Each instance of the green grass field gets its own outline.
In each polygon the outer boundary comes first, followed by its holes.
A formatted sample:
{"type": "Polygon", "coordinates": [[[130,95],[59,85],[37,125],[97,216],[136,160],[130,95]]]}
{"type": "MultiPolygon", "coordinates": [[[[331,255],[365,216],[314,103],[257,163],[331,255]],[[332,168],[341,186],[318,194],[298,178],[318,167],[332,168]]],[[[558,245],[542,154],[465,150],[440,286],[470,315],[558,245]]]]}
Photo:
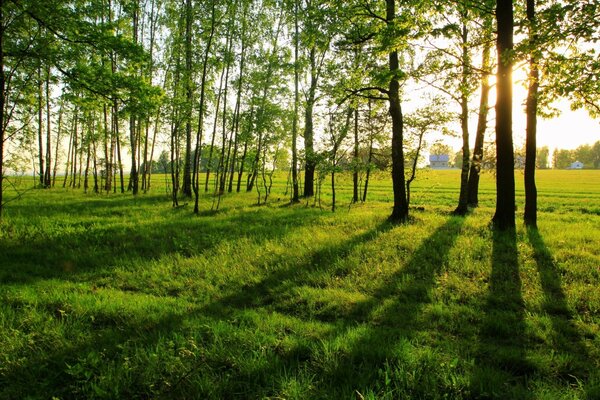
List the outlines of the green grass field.
{"type": "MultiPolygon", "coordinates": [[[[155,176],[152,192],[140,196],[83,194],[81,190],[32,190],[8,204],[0,230],[0,399],[142,398],[187,399],[225,398],[319,399],[600,399],[600,171],[538,171],[539,231],[525,229],[519,221],[516,234],[492,232],[489,227],[496,199],[492,174],[484,174],[480,195],[481,205],[465,218],[450,216],[458,197],[459,171],[422,171],[413,187],[411,224],[394,226],[385,222],[391,210],[391,184],[386,173],[372,184],[367,203],[350,206],[350,177],[341,177],[338,190],[338,212],[330,213],[328,180],[323,184],[322,209],[311,202],[290,206],[285,195],[285,176],[278,177],[267,206],[256,206],[256,193],[224,196],[219,211],[211,211],[212,196],[201,197],[201,216],[192,215],[193,203],[173,210],[161,176],[155,176]]],[[[517,171],[518,219],[523,211],[522,173],[517,171]]]]}

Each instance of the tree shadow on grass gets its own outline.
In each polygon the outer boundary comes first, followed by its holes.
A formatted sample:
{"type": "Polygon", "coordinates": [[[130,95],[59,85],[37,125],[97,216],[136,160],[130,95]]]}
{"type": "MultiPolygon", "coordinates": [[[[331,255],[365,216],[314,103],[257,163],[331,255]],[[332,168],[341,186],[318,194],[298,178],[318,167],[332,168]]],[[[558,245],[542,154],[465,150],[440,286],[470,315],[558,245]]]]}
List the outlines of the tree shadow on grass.
{"type": "Polygon", "coordinates": [[[560,368],[558,379],[564,380],[566,384],[576,384],[587,381],[595,373],[595,383],[587,388],[589,398],[600,398],[600,376],[597,372],[600,368],[600,355],[596,348],[596,354],[591,354],[592,346],[586,346],[584,337],[575,324],[574,314],[569,308],[566,296],[562,288],[561,275],[554,259],[538,230],[530,227],[527,232],[530,243],[532,247],[544,295],[543,309],[550,317],[554,333],[553,344],[556,350],[564,355],[567,359],[560,368]]]}
{"type": "MultiPolygon", "coordinates": [[[[179,372],[170,370],[177,363],[175,349],[170,348],[169,341],[181,326],[182,315],[167,312],[159,315],[139,314],[132,319],[110,313],[95,312],[95,320],[91,321],[88,315],[75,318],[69,314],[58,314],[47,319],[41,327],[60,326],[59,331],[73,333],[72,339],[55,342],[52,331],[37,334],[22,326],[22,334],[31,337],[30,342],[21,349],[20,353],[4,359],[7,363],[0,370],[0,398],[10,399],[27,398],[35,399],[60,398],[152,398],[165,389],[165,384],[177,378],[179,372]],[[39,338],[39,334],[49,336],[39,338]]],[[[38,325],[32,329],[41,329],[38,325]]]]}
{"type": "Polygon", "coordinates": [[[519,274],[519,266],[516,231],[512,229],[507,231],[493,230],[492,268],[489,283],[489,292],[483,321],[480,332],[478,353],[476,357],[474,373],[471,379],[471,392],[478,398],[515,398],[524,399],[532,397],[526,386],[528,377],[535,372],[535,367],[526,358],[525,308],[522,293],[522,284],[519,274]]]}
{"type": "Polygon", "coordinates": [[[410,368],[421,368],[415,365],[407,366],[405,357],[411,357],[399,349],[418,333],[419,329],[431,329],[422,322],[422,310],[431,300],[431,291],[438,275],[446,266],[449,253],[459,235],[464,218],[451,217],[425,239],[403,267],[392,275],[365,300],[345,309],[331,310],[315,316],[300,302],[290,308],[281,302],[296,287],[318,284],[324,275],[337,275],[349,272],[332,267],[337,259],[346,257],[358,246],[377,239],[395,226],[386,222],[364,233],[354,236],[333,248],[326,248],[313,253],[308,262],[275,272],[264,279],[249,285],[208,305],[200,311],[218,318],[232,317],[243,309],[272,310],[310,321],[317,319],[330,325],[330,333],[321,339],[322,346],[312,343],[271,354],[267,364],[237,375],[228,389],[242,393],[242,397],[254,397],[265,394],[264,387],[272,388],[268,396],[282,395],[282,374],[295,376],[307,373],[312,376],[313,386],[318,388],[318,393],[326,393],[333,398],[347,398],[355,396],[355,389],[373,393],[386,389],[386,382],[381,372],[391,365],[394,374],[391,391],[401,396],[424,396],[436,386],[444,386],[436,378],[434,365],[428,365],[429,370],[418,370],[411,383],[400,378],[405,373],[411,373],[410,368]],[[331,350],[329,357],[327,348],[333,348],[342,341],[341,348],[331,350]]]}

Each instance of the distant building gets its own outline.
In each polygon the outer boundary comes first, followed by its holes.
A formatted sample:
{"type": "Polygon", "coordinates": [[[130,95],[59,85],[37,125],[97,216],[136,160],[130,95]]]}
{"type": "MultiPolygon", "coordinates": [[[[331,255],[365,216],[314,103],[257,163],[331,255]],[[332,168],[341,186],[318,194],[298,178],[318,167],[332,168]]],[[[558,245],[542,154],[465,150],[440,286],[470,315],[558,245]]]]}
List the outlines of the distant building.
{"type": "Polygon", "coordinates": [[[571,164],[569,168],[570,169],[583,169],[584,165],[583,163],[579,161],[576,161],[572,163],[571,164]]]}
{"type": "Polygon", "coordinates": [[[449,168],[449,155],[443,154],[441,155],[429,155],[430,167],[433,169],[445,169],[449,168]]]}

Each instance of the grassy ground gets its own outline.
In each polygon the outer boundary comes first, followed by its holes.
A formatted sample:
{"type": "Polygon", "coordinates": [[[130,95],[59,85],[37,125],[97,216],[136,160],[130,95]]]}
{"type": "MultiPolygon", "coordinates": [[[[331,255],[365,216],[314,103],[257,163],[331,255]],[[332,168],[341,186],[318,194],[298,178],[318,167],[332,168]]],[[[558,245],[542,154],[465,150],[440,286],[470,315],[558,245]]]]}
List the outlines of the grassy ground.
{"type": "MultiPolygon", "coordinates": [[[[340,179],[338,213],[328,212],[328,189],[323,185],[322,211],[311,202],[288,206],[284,177],[277,181],[268,205],[257,207],[255,194],[224,196],[219,212],[210,212],[212,197],[201,199],[202,216],[193,217],[191,205],[173,209],[157,176],[153,192],[133,198],[129,195],[85,195],[75,190],[34,190],[8,205],[0,233],[0,399],[39,398],[358,398],[403,398],[600,399],[600,171],[539,171],[539,231],[529,231],[520,225],[515,233],[499,234],[488,229],[494,206],[493,175],[483,176],[480,207],[464,219],[449,215],[457,199],[458,171],[423,171],[413,190],[412,223],[395,227],[384,222],[391,210],[391,187],[386,175],[372,184],[368,203],[349,207],[350,177],[340,179]]],[[[523,210],[522,185],[518,187],[519,210],[523,210]]]]}

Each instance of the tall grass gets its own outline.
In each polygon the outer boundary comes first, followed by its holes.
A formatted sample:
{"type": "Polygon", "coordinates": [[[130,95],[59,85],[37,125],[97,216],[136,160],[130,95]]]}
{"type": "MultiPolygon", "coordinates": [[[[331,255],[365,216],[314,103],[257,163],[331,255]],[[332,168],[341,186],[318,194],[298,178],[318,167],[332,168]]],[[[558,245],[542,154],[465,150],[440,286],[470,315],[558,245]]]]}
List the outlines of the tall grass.
{"type": "MultiPolygon", "coordinates": [[[[385,175],[372,182],[368,203],[351,205],[351,177],[341,175],[338,190],[338,213],[329,212],[328,187],[323,186],[321,210],[312,200],[291,206],[285,193],[285,176],[278,176],[268,205],[256,207],[256,193],[225,195],[218,211],[210,212],[213,199],[209,194],[201,198],[201,216],[194,216],[190,205],[173,209],[163,186],[164,178],[156,175],[152,191],[144,195],[83,194],[78,190],[34,190],[8,205],[0,233],[0,398],[380,398],[447,398],[600,399],[600,174],[596,171],[540,171],[537,176],[540,195],[539,230],[527,230],[519,224],[516,231],[500,234],[488,229],[494,206],[493,175],[483,175],[480,207],[464,218],[449,215],[458,198],[458,171],[424,171],[414,186],[412,222],[397,227],[385,223],[391,208],[391,184],[385,175]]],[[[522,205],[522,186],[517,187],[518,204],[522,205]]]]}

